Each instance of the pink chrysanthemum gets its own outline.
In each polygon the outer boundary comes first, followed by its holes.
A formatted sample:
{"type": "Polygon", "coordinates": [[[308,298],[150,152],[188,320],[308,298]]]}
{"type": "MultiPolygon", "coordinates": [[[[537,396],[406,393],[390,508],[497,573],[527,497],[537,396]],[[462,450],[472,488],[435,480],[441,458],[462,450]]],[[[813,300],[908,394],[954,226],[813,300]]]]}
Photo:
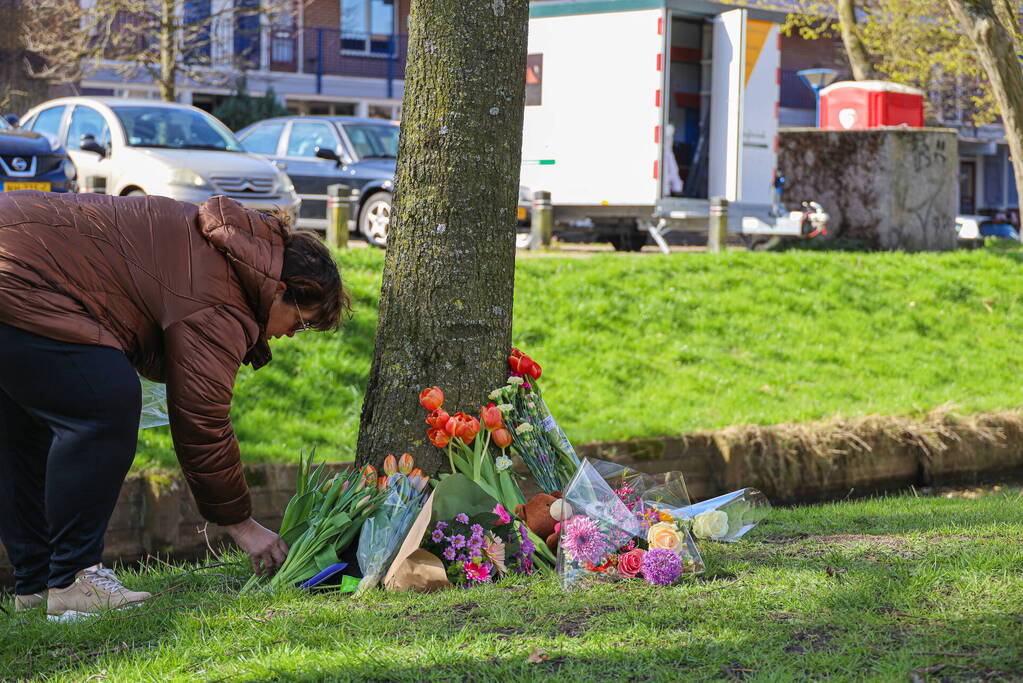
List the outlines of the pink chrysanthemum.
{"type": "Polygon", "coordinates": [[[589,562],[598,565],[609,549],[607,539],[594,521],[585,515],[577,515],[566,521],[563,528],[561,543],[563,549],[576,561],[582,563],[589,562]]]}

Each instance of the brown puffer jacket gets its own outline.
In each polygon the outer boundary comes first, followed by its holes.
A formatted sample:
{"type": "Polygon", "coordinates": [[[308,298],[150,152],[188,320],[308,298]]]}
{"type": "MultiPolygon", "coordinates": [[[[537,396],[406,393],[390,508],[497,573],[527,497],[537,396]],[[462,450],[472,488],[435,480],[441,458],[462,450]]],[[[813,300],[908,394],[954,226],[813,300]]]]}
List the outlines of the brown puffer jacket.
{"type": "Polygon", "coordinates": [[[0,194],[0,322],[60,341],[106,346],[122,350],[143,377],[167,384],[171,432],[179,461],[203,517],[213,522],[230,525],[247,519],[252,509],[229,413],[236,373],[244,361],[258,369],[271,359],[264,329],[282,270],[286,228],[270,217],[246,209],[226,197],[215,197],[198,206],[160,197],[119,197],[20,191],[0,194]]]}

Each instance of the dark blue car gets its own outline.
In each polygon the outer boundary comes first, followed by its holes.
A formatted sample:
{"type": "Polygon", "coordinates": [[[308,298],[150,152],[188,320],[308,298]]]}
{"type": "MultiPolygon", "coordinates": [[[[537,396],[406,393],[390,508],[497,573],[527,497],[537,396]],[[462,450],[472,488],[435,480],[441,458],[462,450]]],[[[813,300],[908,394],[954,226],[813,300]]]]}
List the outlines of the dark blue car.
{"type": "Polygon", "coordinates": [[[54,140],[42,134],[16,129],[0,116],[0,191],[10,191],[26,189],[59,192],[66,192],[75,190],[75,167],[69,160],[64,149],[54,140]]]}
{"type": "Polygon", "coordinates": [[[326,230],[327,186],[341,182],[355,191],[351,205],[352,228],[361,233],[369,243],[379,247],[385,247],[391,215],[393,182],[395,172],[399,130],[399,124],[394,121],[338,116],[296,116],[269,119],[252,124],[237,133],[245,151],[265,155],[290,177],[302,202],[296,227],[307,229],[326,230]]]}

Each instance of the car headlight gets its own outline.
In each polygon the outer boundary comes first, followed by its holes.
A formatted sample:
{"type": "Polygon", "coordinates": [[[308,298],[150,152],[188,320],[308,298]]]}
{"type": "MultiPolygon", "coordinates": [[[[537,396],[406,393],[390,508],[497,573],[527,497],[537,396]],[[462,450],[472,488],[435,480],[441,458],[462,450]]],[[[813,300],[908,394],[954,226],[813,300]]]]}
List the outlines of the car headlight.
{"type": "Polygon", "coordinates": [[[62,169],[64,174],[69,181],[73,181],[76,177],[76,169],[73,163],[70,160],[66,159],[62,163],[62,169]]]}
{"type": "Polygon", "coordinates": [[[293,193],[294,189],[294,185],[289,176],[281,171],[277,172],[276,182],[277,192],[283,194],[293,193]]]}
{"type": "Polygon", "coordinates": [[[182,168],[176,168],[171,171],[168,184],[203,189],[209,189],[210,187],[206,180],[200,175],[190,169],[182,168]]]}

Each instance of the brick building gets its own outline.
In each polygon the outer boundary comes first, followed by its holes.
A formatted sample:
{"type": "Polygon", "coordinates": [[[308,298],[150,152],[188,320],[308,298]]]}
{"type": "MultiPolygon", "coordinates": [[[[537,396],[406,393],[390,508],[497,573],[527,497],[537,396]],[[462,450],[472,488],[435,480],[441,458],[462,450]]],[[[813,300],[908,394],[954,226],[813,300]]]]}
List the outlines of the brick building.
{"type": "MultiPolygon", "coordinates": [[[[229,77],[214,85],[199,83],[181,83],[179,100],[210,110],[232,92],[235,78],[244,74],[249,92],[259,95],[272,86],[280,101],[292,112],[306,114],[346,114],[384,118],[399,118],[403,92],[407,45],[408,0],[305,0],[295,3],[295,13],[274,21],[251,16],[212,22],[210,44],[200,48],[220,73],[228,72],[229,77]],[[247,65],[242,71],[237,68],[239,63],[247,65]]],[[[126,79],[110,69],[99,69],[80,83],[83,94],[143,97],[157,97],[157,88],[143,75],[126,79]]],[[[216,16],[225,3],[239,5],[255,4],[260,0],[182,0],[181,11],[194,18],[216,16]]]]}

